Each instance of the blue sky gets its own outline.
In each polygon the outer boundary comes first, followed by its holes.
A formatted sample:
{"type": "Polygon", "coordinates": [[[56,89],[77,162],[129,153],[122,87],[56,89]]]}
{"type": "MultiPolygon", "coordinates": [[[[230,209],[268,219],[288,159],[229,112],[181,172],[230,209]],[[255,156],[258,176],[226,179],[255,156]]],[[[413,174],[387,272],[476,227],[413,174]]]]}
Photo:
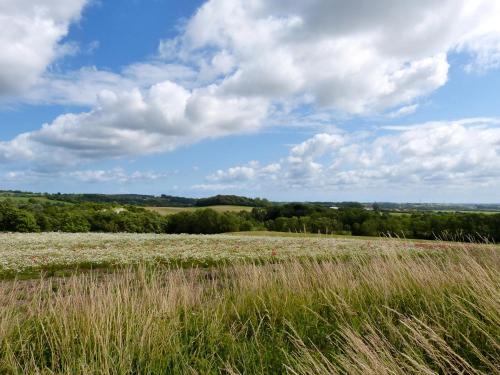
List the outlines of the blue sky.
{"type": "Polygon", "coordinates": [[[8,32],[0,35],[0,135],[0,188],[39,191],[167,194],[189,196],[206,196],[221,193],[264,197],[275,200],[324,200],[462,202],[500,202],[500,167],[500,4],[494,0],[405,1],[384,0],[375,6],[364,1],[318,0],[303,3],[290,0],[131,1],[43,0],[7,0],[0,8],[0,22],[8,32]]]}

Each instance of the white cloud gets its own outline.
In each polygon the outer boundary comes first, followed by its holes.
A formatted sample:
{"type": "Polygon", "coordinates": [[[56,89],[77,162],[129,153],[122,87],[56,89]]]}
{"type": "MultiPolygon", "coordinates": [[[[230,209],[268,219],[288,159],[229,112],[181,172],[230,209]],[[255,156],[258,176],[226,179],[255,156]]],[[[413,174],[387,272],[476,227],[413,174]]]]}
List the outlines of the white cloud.
{"type": "Polygon", "coordinates": [[[219,181],[222,180],[233,180],[235,179],[239,181],[246,180],[250,180],[256,177],[256,168],[251,166],[236,166],[238,167],[229,168],[227,171],[219,170],[213,175],[208,177],[209,180],[219,181]]]}
{"type": "Polygon", "coordinates": [[[76,71],[72,71],[61,74],[48,73],[41,77],[28,93],[24,95],[23,100],[33,104],[54,104],[92,106],[98,104],[99,95],[103,90],[119,93],[135,90],[147,91],[152,85],[167,81],[172,81],[185,87],[189,87],[191,81],[196,77],[196,72],[187,66],[176,64],[167,64],[156,61],[128,65],[119,73],[104,70],[100,70],[95,67],[84,67],[76,71]]]}
{"type": "Polygon", "coordinates": [[[225,171],[221,170],[207,177],[207,181],[214,184],[223,183],[242,189],[255,188],[278,189],[303,188],[321,189],[350,187],[355,188],[384,187],[394,184],[401,187],[408,186],[466,186],[470,189],[476,186],[492,186],[500,184],[500,119],[466,119],[452,122],[435,122],[405,127],[386,127],[389,134],[380,136],[363,138],[352,134],[319,134],[291,148],[289,155],[276,162],[272,171],[256,162],[243,166],[235,166],[225,171]],[[245,170],[244,174],[235,172],[245,170]]]}
{"type": "Polygon", "coordinates": [[[313,137],[302,143],[297,145],[292,148],[290,153],[291,157],[303,159],[311,159],[317,156],[323,155],[326,151],[330,149],[334,149],[341,145],[345,142],[344,137],[340,135],[330,134],[318,134],[313,137]]]}
{"type": "MultiPolygon", "coordinates": [[[[213,174],[207,177],[207,180],[213,182],[235,182],[250,181],[263,178],[268,179],[273,179],[276,174],[280,171],[281,167],[279,163],[274,163],[262,166],[256,161],[251,161],[248,165],[232,167],[226,170],[219,170],[213,174]]],[[[232,187],[235,185],[225,185],[232,187]]],[[[209,184],[204,186],[213,186],[209,184]]],[[[202,186],[201,184],[196,186],[202,186]]]]}
{"type": "Polygon", "coordinates": [[[0,96],[16,95],[30,88],[50,64],[59,56],[69,51],[66,47],[59,44],[62,38],[67,34],[70,23],[76,21],[79,17],[86,0],[3,0],[0,4],[0,24],[2,28],[0,35],[0,96]]]}
{"type": "MultiPolygon", "coordinates": [[[[42,0],[37,7],[27,0],[6,0],[0,6],[0,16],[18,32],[0,36],[0,47],[6,46],[0,57],[0,91],[9,92],[35,84],[24,99],[32,103],[77,104],[91,106],[86,112],[61,115],[38,130],[19,135],[10,141],[0,142],[0,162],[61,166],[96,160],[170,151],[203,139],[254,131],[288,118],[292,124],[303,122],[300,113],[305,106],[322,115],[316,120],[318,124],[337,113],[368,115],[388,111],[399,116],[415,111],[419,99],[445,84],[448,77],[448,54],[459,50],[471,56],[470,69],[495,68],[500,60],[500,2],[493,0],[450,0],[368,1],[314,0],[303,2],[292,0],[208,0],[187,23],[177,38],[160,42],[160,52],[165,61],[147,61],[127,66],[118,73],[89,67],[73,72],[41,74],[54,59],[70,22],[79,16],[84,0],[42,0]]],[[[325,168],[315,155],[292,155],[288,157],[287,173],[292,176],[311,179],[324,173],[325,168]]],[[[347,153],[346,140],[339,136],[330,143],[321,143],[334,135],[325,135],[311,148],[341,148],[347,153]]],[[[237,169],[230,173],[248,176],[252,171],[237,169]]],[[[371,160],[367,154],[363,159],[367,164],[371,160]]]]}
{"type": "Polygon", "coordinates": [[[387,114],[388,119],[389,118],[397,118],[405,116],[416,112],[419,106],[418,104],[413,104],[411,105],[407,105],[400,108],[387,114]]]}
{"type": "Polygon", "coordinates": [[[258,129],[267,112],[267,103],[259,99],[222,95],[216,85],[190,91],[170,81],[166,81],[151,87],[145,94],[137,89],[125,92],[102,91],[95,108],[91,111],[78,114],[68,114],[57,117],[52,123],[43,125],[40,130],[21,134],[7,142],[0,142],[0,161],[13,163],[19,161],[42,165],[71,165],[77,162],[123,157],[169,151],[183,145],[189,144],[205,138],[213,138],[231,134],[248,132],[258,129]]]}
{"type": "Polygon", "coordinates": [[[302,2],[291,0],[211,0],[204,4],[187,24],[185,34],[175,39],[161,43],[161,50],[168,50],[168,56],[177,55],[194,63],[199,60],[204,67],[211,65],[215,57],[222,53],[231,60],[231,73],[225,76],[221,86],[228,92],[239,95],[264,97],[277,102],[300,96],[322,107],[357,114],[366,114],[409,103],[446,84],[448,71],[447,53],[460,50],[472,55],[471,65],[486,68],[495,67],[500,60],[500,3],[495,0],[447,0],[443,1],[425,0],[400,1],[388,0],[368,2],[364,0],[346,2],[339,0],[317,0],[302,2]]]}
{"type": "Polygon", "coordinates": [[[114,182],[123,183],[133,181],[153,181],[167,177],[168,174],[148,171],[136,171],[129,173],[120,168],[109,170],[81,170],[68,173],[68,177],[76,179],[83,182],[91,183],[114,182]]]}
{"type": "Polygon", "coordinates": [[[4,181],[11,182],[24,182],[37,181],[45,179],[62,178],[66,180],[74,180],[87,183],[125,183],[133,181],[153,181],[166,178],[169,174],[150,171],[140,171],[128,172],[121,168],[106,170],[90,170],[62,171],[57,172],[45,171],[27,170],[6,172],[3,176],[4,181]]]}
{"type": "Polygon", "coordinates": [[[228,190],[235,189],[239,187],[239,185],[235,184],[223,184],[219,183],[215,184],[213,183],[209,183],[211,184],[197,184],[190,187],[194,190],[209,191],[217,191],[219,192],[224,190],[228,190]]]}

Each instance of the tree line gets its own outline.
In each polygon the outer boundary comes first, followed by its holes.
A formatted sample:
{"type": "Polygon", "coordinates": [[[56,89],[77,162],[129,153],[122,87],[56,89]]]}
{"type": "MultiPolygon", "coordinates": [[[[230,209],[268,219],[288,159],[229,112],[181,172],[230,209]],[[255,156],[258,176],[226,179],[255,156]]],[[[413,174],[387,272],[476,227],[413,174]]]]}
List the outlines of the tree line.
{"type": "Polygon", "coordinates": [[[50,200],[54,203],[63,202],[76,204],[79,203],[103,203],[121,205],[150,206],[163,207],[202,207],[218,205],[232,205],[254,207],[268,206],[271,204],[268,200],[259,198],[250,198],[242,196],[232,195],[220,195],[204,198],[192,198],[168,195],[162,194],[158,196],[139,194],[70,194],[54,193],[56,194],[26,192],[15,190],[5,191],[0,189],[0,198],[5,197],[13,199],[46,199],[50,200]]]}
{"type": "Polygon", "coordinates": [[[268,230],[291,232],[298,232],[344,234],[364,236],[390,236],[420,239],[435,239],[473,241],[500,241],[500,214],[469,213],[455,212],[427,212],[398,213],[376,210],[372,211],[356,207],[345,207],[334,210],[330,208],[314,205],[291,204],[280,206],[275,206],[267,208],[255,208],[253,214],[265,223],[268,230]]]}
{"type": "Polygon", "coordinates": [[[258,223],[253,220],[249,212],[234,213],[230,212],[220,213],[208,208],[182,212],[168,216],[162,216],[138,206],[118,206],[110,204],[94,203],[64,204],[32,200],[22,203],[6,200],[0,202],[0,231],[19,232],[120,232],[143,233],[191,233],[208,234],[239,231],[244,230],[252,230],[258,227],[258,223]]]}
{"type": "Polygon", "coordinates": [[[167,195],[154,196],[150,195],[132,194],[61,194],[44,194],[43,197],[55,201],[60,201],[72,203],[102,203],[128,205],[168,207],[203,207],[217,205],[232,205],[254,207],[266,206],[270,204],[266,199],[256,198],[251,198],[233,195],[220,195],[204,198],[190,198],[167,195]]]}
{"type": "Polygon", "coordinates": [[[500,241],[500,214],[463,213],[447,212],[416,212],[409,214],[397,214],[390,212],[376,210],[370,211],[353,205],[332,209],[324,206],[309,204],[287,204],[253,208],[251,212],[218,212],[208,208],[201,208],[191,211],[185,211],[169,216],[163,216],[140,207],[131,205],[120,206],[107,203],[57,203],[32,199],[22,202],[6,200],[0,202],[0,231],[23,232],[57,231],[66,232],[196,233],[205,234],[259,230],[269,230],[282,232],[303,233],[339,234],[369,236],[393,236],[422,239],[447,239],[500,241]]]}

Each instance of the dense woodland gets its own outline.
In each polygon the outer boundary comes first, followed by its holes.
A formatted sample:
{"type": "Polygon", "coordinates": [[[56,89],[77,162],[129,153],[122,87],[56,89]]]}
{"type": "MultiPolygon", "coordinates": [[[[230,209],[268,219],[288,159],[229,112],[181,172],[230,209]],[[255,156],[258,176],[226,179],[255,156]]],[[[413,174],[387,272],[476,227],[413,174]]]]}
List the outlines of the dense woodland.
{"type": "Polygon", "coordinates": [[[110,203],[126,205],[151,206],[162,207],[203,207],[217,205],[235,205],[242,206],[257,207],[269,205],[268,200],[257,198],[250,198],[233,195],[218,195],[206,198],[190,198],[165,195],[156,196],[133,194],[114,194],[110,195],[106,194],[45,194],[44,197],[53,201],[60,201],[72,203],[110,203]]]}
{"type": "Polygon", "coordinates": [[[376,210],[366,210],[358,204],[350,204],[334,209],[320,205],[302,204],[269,205],[253,208],[251,212],[217,212],[209,208],[202,208],[192,211],[185,211],[169,216],[163,216],[134,205],[121,206],[108,203],[66,203],[32,198],[24,201],[6,200],[0,201],[0,231],[36,232],[43,231],[84,232],[128,232],[177,233],[200,233],[207,234],[242,231],[269,230],[281,232],[335,234],[370,236],[393,236],[423,239],[453,239],[477,241],[483,240],[500,241],[500,214],[440,212],[416,212],[405,214],[376,210]]]}

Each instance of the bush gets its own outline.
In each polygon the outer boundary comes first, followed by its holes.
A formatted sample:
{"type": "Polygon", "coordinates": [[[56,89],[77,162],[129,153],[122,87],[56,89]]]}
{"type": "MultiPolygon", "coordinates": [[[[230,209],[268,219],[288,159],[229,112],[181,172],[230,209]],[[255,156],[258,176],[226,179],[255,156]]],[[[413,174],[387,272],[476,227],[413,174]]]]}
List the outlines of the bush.
{"type": "Polygon", "coordinates": [[[3,231],[28,232],[36,232],[40,230],[35,217],[32,213],[19,209],[9,202],[0,203],[0,230],[3,231]]]}

